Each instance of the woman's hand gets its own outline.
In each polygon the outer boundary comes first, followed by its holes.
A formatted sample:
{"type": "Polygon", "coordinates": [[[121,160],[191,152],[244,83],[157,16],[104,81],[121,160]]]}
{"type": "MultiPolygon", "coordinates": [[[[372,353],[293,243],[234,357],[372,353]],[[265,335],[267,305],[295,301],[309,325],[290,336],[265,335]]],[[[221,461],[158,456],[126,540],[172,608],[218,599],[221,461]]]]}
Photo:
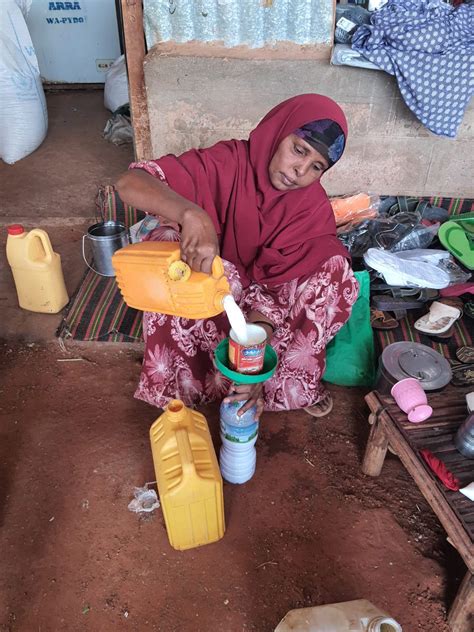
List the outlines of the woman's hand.
{"type": "Polygon", "coordinates": [[[212,263],[215,257],[219,252],[218,238],[212,222],[206,212],[198,207],[185,210],[181,224],[181,258],[195,271],[201,271],[208,274],[211,274],[212,263]]]}
{"type": "Polygon", "coordinates": [[[263,411],[263,383],[258,383],[256,384],[232,384],[231,389],[231,394],[227,395],[224,400],[225,403],[236,401],[246,401],[246,404],[237,412],[238,416],[242,415],[254,405],[256,406],[257,410],[256,418],[259,419],[263,411]]]}

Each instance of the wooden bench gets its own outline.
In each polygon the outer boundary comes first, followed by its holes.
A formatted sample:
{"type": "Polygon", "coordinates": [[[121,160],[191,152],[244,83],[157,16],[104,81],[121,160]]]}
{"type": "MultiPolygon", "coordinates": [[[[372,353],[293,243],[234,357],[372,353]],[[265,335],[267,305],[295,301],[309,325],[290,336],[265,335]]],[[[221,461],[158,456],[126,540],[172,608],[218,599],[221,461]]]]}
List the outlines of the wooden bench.
{"type": "Polygon", "coordinates": [[[474,460],[467,459],[454,448],[453,439],[458,427],[468,415],[464,396],[468,389],[449,387],[442,392],[429,395],[429,402],[434,411],[432,417],[419,425],[408,422],[407,415],[400,410],[391,396],[372,391],[365,398],[370,410],[369,421],[372,425],[361,470],[369,476],[378,476],[381,472],[386,453],[389,446],[398,456],[444,527],[450,542],[457,550],[467,566],[467,571],[448,616],[448,622],[453,632],[474,632],[474,503],[462,494],[445,489],[419,455],[418,450],[425,448],[435,454],[460,481],[461,488],[474,480],[474,460]]]}

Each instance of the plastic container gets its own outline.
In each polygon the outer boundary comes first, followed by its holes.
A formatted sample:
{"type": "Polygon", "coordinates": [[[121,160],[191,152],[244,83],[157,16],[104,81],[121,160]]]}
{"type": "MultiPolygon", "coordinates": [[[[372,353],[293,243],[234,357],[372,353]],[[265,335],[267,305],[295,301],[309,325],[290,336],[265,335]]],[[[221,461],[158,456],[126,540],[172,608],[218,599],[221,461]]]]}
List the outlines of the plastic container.
{"type": "Polygon", "coordinates": [[[245,403],[244,401],[227,403],[223,401],[220,408],[220,423],[222,444],[220,454],[220,464],[222,476],[229,482],[242,484],[248,481],[254,475],[256,466],[256,455],[255,444],[258,437],[258,427],[257,410],[254,405],[240,417],[236,414],[245,403]]]}
{"type": "Polygon", "coordinates": [[[424,421],[432,415],[433,409],[428,404],[426,394],[418,380],[414,378],[405,378],[394,385],[391,390],[391,394],[400,409],[408,414],[408,420],[413,423],[419,423],[424,421]]]}
{"type": "Polygon", "coordinates": [[[233,328],[230,330],[228,347],[229,357],[229,364],[232,369],[238,373],[251,374],[260,374],[263,368],[265,351],[267,335],[263,327],[255,324],[246,324],[246,339],[245,343],[240,342],[233,328]]]}
{"type": "Polygon", "coordinates": [[[275,629],[274,632],[367,632],[402,632],[402,628],[397,621],[365,599],[351,601],[289,611],[275,629]]]}
{"type": "Polygon", "coordinates": [[[256,413],[257,411],[256,406],[253,406],[241,415],[239,417],[238,413],[240,409],[246,403],[243,401],[228,402],[222,401],[220,408],[220,418],[221,424],[224,424],[241,428],[246,428],[253,425],[259,421],[256,418],[256,413]]]}
{"type": "Polygon", "coordinates": [[[12,270],[20,307],[29,311],[45,313],[57,313],[68,303],[69,299],[65,285],[61,264],[60,255],[54,252],[48,235],[44,230],[34,229],[28,232],[19,224],[9,225],[6,249],[7,258],[12,270]]]}
{"type": "Polygon", "coordinates": [[[455,441],[454,441],[456,449],[467,458],[474,459],[474,413],[470,413],[469,415],[459,428],[455,436],[455,441]]]}
{"type": "Polygon", "coordinates": [[[172,547],[178,550],[188,549],[217,541],[223,537],[225,530],[222,478],[206,420],[203,415],[186,407],[181,400],[172,400],[165,411],[152,425],[150,431],[151,446],[158,488],[169,540],[172,547]]]}
{"type": "Polygon", "coordinates": [[[224,310],[223,301],[225,296],[230,294],[230,289],[221,259],[216,256],[213,262],[211,275],[192,271],[180,258],[180,244],[175,242],[152,242],[148,241],[128,245],[115,253],[112,258],[112,263],[116,273],[116,279],[124,299],[128,306],[145,311],[155,312],[193,319],[207,318],[215,316],[224,310]]]}
{"type": "Polygon", "coordinates": [[[263,365],[261,373],[242,374],[230,368],[229,363],[228,351],[229,343],[229,338],[224,338],[215,349],[214,356],[217,368],[223,375],[238,384],[253,384],[263,382],[271,378],[274,374],[278,365],[278,360],[276,352],[268,343],[265,348],[263,365]]]}
{"type": "Polygon", "coordinates": [[[253,477],[256,469],[256,455],[255,444],[257,440],[257,434],[255,434],[251,440],[245,443],[241,443],[229,440],[221,433],[222,444],[220,454],[220,466],[222,475],[226,481],[235,484],[241,484],[245,483],[253,477]]]}

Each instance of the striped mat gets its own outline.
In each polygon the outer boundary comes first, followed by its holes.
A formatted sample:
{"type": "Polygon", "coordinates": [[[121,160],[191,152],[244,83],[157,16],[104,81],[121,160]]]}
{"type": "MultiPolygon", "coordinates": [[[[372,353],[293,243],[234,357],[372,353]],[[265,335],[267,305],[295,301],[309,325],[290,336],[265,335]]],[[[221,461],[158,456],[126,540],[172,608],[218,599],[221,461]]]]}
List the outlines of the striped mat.
{"type": "MultiPolygon", "coordinates": [[[[126,306],[119,291],[114,277],[103,277],[87,269],[76,292],[69,303],[66,314],[57,331],[57,337],[88,341],[94,340],[106,342],[133,342],[142,339],[142,312],[126,306]]],[[[145,216],[143,212],[123,204],[112,186],[100,187],[96,200],[97,208],[97,221],[117,220],[130,227],[145,216]]]]}
{"type": "MultiPolygon", "coordinates": [[[[142,339],[142,313],[125,305],[114,278],[102,277],[87,269],[79,287],[69,303],[66,314],[57,332],[58,337],[85,341],[96,340],[106,342],[134,342],[142,339]]],[[[117,220],[130,227],[145,216],[143,212],[123,204],[112,186],[100,187],[97,197],[97,221],[117,220]]],[[[424,199],[434,206],[446,208],[453,215],[474,210],[473,200],[458,198],[442,198],[438,197],[410,198],[406,197],[407,202],[424,199]]],[[[407,324],[388,332],[377,332],[377,345],[380,350],[395,340],[418,340],[418,334],[407,319],[407,324]]],[[[459,339],[468,340],[467,327],[459,323],[459,339]]],[[[423,343],[428,344],[432,343],[427,336],[421,336],[423,343]]],[[[453,343],[441,347],[450,347],[453,343]]]]}
{"type": "Polygon", "coordinates": [[[418,318],[424,314],[426,310],[409,310],[407,317],[401,320],[399,325],[396,329],[388,330],[374,330],[375,340],[376,355],[380,355],[385,347],[395,342],[406,341],[421,343],[432,348],[448,359],[456,359],[455,350],[462,346],[473,346],[474,340],[474,320],[465,315],[454,324],[454,331],[453,336],[443,343],[438,342],[431,337],[423,334],[414,328],[414,323],[418,318]]]}
{"type": "Polygon", "coordinates": [[[403,200],[407,206],[410,202],[421,201],[426,201],[433,206],[446,209],[449,213],[449,215],[457,215],[474,211],[474,200],[469,198],[461,198],[439,197],[434,196],[432,197],[416,197],[404,196],[397,199],[403,200]]]}

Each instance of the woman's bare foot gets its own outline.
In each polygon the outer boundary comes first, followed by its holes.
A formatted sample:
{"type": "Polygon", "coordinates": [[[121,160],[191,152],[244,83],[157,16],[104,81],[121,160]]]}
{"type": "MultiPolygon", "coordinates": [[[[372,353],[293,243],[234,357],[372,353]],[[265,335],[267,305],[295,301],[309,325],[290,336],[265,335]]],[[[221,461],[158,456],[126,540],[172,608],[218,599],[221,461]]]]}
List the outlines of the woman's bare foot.
{"type": "Polygon", "coordinates": [[[322,399],[311,407],[303,408],[307,413],[314,417],[323,417],[327,415],[332,411],[333,405],[333,400],[331,395],[329,391],[326,391],[322,399]]]}

